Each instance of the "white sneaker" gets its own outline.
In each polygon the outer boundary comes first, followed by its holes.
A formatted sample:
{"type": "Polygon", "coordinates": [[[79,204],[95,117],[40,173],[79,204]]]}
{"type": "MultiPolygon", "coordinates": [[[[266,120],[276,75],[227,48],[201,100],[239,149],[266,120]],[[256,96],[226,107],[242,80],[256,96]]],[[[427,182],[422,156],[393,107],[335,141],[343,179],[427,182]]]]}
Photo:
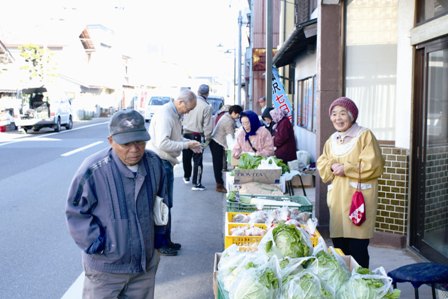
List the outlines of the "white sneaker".
{"type": "Polygon", "coordinates": [[[185,178],[184,176],[183,180],[185,184],[189,184],[190,183],[190,179],[189,178],[185,178]]]}
{"type": "Polygon", "coordinates": [[[204,191],[206,188],[201,184],[197,185],[196,185],[192,187],[192,190],[197,191],[204,191]]]}

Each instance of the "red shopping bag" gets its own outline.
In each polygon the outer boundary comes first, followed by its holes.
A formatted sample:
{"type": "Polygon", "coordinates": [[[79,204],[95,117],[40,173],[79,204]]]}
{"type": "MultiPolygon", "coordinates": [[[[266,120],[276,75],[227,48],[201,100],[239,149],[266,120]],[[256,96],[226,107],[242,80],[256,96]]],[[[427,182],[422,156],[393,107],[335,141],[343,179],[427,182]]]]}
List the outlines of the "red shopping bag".
{"type": "Polygon", "coordinates": [[[360,226],[366,219],[365,206],[364,198],[362,192],[358,190],[353,194],[349,215],[349,217],[354,225],[360,226]]]}
{"type": "Polygon", "coordinates": [[[359,167],[359,177],[358,182],[357,189],[353,195],[350,209],[349,213],[349,217],[354,225],[360,226],[366,219],[366,214],[364,197],[361,190],[361,183],[360,172],[361,162],[360,160],[359,167]]]}

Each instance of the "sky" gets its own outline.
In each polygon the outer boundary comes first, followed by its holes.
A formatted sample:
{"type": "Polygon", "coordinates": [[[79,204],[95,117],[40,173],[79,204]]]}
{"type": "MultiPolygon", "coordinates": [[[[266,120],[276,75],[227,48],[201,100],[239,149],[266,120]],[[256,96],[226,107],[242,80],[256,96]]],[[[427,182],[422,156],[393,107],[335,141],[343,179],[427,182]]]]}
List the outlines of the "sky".
{"type": "Polygon", "coordinates": [[[78,35],[86,24],[102,24],[114,30],[116,38],[125,53],[137,59],[150,56],[179,65],[188,71],[197,73],[218,72],[223,68],[229,69],[228,62],[229,54],[223,54],[227,50],[236,48],[238,35],[238,26],[237,22],[238,10],[245,9],[245,0],[237,0],[116,0],[15,0],[8,2],[7,13],[2,7],[2,18],[0,22],[0,40],[10,42],[15,39],[22,40],[31,37],[47,35],[51,38],[60,35],[63,31],[78,35]]]}

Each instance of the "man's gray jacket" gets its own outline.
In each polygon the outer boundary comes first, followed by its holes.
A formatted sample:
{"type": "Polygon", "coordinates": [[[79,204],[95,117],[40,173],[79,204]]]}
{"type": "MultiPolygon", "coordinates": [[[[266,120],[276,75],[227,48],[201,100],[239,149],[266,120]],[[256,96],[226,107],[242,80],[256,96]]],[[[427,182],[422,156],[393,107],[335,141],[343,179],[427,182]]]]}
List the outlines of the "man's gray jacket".
{"type": "Polygon", "coordinates": [[[66,208],[66,219],[71,236],[83,251],[83,260],[84,266],[97,271],[113,273],[137,273],[147,270],[155,249],[155,236],[163,235],[166,226],[155,227],[153,213],[153,204],[156,195],[163,197],[167,204],[166,180],[161,159],[151,151],[147,151],[139,164],[138,170],[135,174],[123,164],[111,148],[99,152],[87,158],[82,164],[73,178],[69,190],[66,208]]]}

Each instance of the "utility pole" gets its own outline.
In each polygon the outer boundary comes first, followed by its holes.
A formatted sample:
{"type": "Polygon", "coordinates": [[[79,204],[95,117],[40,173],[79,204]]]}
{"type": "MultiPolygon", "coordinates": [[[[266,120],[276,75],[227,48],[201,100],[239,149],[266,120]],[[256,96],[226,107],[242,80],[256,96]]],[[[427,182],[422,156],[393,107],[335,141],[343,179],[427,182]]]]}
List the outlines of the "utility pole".
{"type": "Polygon", "coordinates": [[[239,33],[238,44],[238,57],[237,61],[238,65],[238,75],[237,100],[237,104],[241,106],[241,100],[242,76],[241,66],[242,62],[241,60],[242,52],[242,17],[241,10],[239,11],[238,22],[238,29],[239,33]]]}
{"type": "Polygon", "coordinates": [[[266,25],[265,23],[266,33],[266,54],[265,52],[266,58],[265,81],[265,94],[267,103],[267,107],[272,107],[272,39],[273,41],[272,34],[272,21],[273,23],[272,16],[272,0],[265,0],[266,8],[266,25]]]}

